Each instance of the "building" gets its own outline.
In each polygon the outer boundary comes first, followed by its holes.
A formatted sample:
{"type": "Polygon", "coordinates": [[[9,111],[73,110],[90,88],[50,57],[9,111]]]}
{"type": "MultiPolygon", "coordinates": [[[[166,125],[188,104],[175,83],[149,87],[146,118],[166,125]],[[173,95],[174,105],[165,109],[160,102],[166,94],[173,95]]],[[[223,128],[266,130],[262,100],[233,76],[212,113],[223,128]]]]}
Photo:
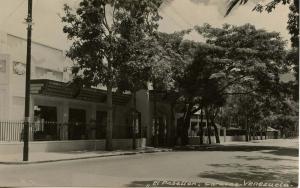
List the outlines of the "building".
{"type": "MultiPolygon", "coordinates": [[[[65,141],[72,140],[73,145],[84,145],[81,147],[93,147],[87,143],[95,142],[104,141],[107,116],[106,91],[104,87],[79,89],[70,84],[72,77],[70,70],[72,63],[69,59],[67,59],[63,50],[40,43],[32,41],[31,73],[30,96],[30,114],[32,125],[30,129],[30,141],[59,141],[61,145],[65,141]]],[[[177,120],[181,117],[180,108],[173,103],[176,94],[172,93],[157,93],[152,91],[140,90],[136,96],[138,116],[134,121],[132,118],[132,95],[116,93],[113,94],[113,138],[115,142],[115,149],[121,145],[131,148],[133,133],[133,122],[136,121],[138,125],[135,130],[140,146],[171,146],[177,143],[176,134],[177,120]],[[157,120],[157,127],[154,127],[154,112],[156,112],[157,120]]],[[[11,34],[3,33],[0,34],[0,123],[9,120],[10,123],[0,124],[0,141],[20,141],[22,138],[22,133],[23,125],[17,122],[24,120],[25,90],[26,44],[26,39],[11,34]]],[[[199,118],[192,118],[189,134],[193,137],[193,127],[199,124],[199,118]]],[[[103,148],[105,144],[101,143],[98,148],[103,148]]]]}
{"type": "MultiPolygon", "coordinates": [[[[72,66],[72,62],[66,58],[63,50],[40,43],[32,41],[31,74],[30,116],[34,126],[31,131],[30,140],[80,140],[105,139],[106,113],[106,93],[105,88],[94,88],[78,90],[68,83],[73,79],[69,67],[72,66]]],[[[0,121],[8,121],[12,123],[24,120],[25,90],[26,52],[26,39],[7,33],[1,32],[0,37],[0,121]]],[[[114,123],[113,132],[113,138],[118,139],[131,139],[133,134],[132,123],[132,96],[129,94],[121,94],[113,93],[113,119],[114,123]]],[[[147,144],[152,145],[154,132],[152,116],[153,105],[151,105],[150,96],[148,91],[142,90],[137,93],[137,105],[138,115],[136,120],[139,126],[136,131],[138,138],[147,138],[147,144]]],[[[170,126],[167,127],[171,122],[164,104],[160,104],[158,109],[160,129],[159,129],[161,141],[160,145],[166,144],[167,130],[170,126]]],[[[17,141],[21,139],[22,126],[13,126],[12,134],[17,136],[7,135],[7,131],[9,128],[2,124],[1,129],[0,140],[17,141]]]]}

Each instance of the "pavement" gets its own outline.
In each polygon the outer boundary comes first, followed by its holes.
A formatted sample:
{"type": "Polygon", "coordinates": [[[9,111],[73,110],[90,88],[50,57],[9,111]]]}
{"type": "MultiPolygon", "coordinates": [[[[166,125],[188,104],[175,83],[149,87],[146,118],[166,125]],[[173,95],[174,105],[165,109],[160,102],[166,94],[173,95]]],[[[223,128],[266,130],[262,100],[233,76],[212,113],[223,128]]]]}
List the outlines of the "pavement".
{"type": "Polygon", "coordinates": [[[165,152],[171,151],[171,149],[146,147],[146,148],[134,150],[126,150],[104,151],[77,151],[55,152],[33,152],[29,153],[29,161],[23,161],[22,158],[22,153],[12,154],[1,154],[0,157],[0,164],[25,164],[44,163],[51,162],[66,161],[73,160],[88,159],[92,158],[109,157],[113,156],[130,155],[140,154],[144,153],[165,152]]]}
{"type": "MultiPolygon", "coordinates": [[[[224,144],[223,149],[213,147],[208,150],[202,151],[194,150],[182,151],[143,153],[132,155],[121,155],[109,157],[100,157],[78,160],[60,161],[52,163],[40,163],[28,165],[10,165],[0,164],[0,187],[69,187],[73,186],[78,187],[165,187],[184,187],[183,184],[187,185],[191,184],[196,186],[209,187],[219,185],[238,185],[238,187],[253,187],[253,183],[257,183],[268,184],[263,187],[278,187],[288,185],[288,187],[298,187],[298,140],[279,139],[275,140],[254,141],[249,143],[228,143],[224,144]]],[[[81,155],[79,151],[76,155],[81,155]]]]}
{"type": "Polygon", "coordinates": [[[226,151],[237,150],[241,151],[246,150],[256,150],[269,149],[281,147],[282,148],[289,147],[287,148],[292,148],[296,149],[299,148],[299,141],[296,137],[292,139],[277,139],[257,140],[253,140],[248,142],[242,141],[237,141],[227,142],[219,144],[209,144],[197,145],[177,146],[173,148],[176,151],[226,151]]]}
{"type": "MultiPolygon", "coordinates": [[[[89,151],[85,150],[81,151],[52,152],[31,152],[29,157],[29,161],[22,161],[22,153],[10,154],[0,154],[0,164],[26,164],[41,163],[62,161],[75,160],[105,157],[125,155],[130,155],[146,153],[162,152],[179,151],[219,151],[246,150],[267,149],[271,149],[274,147],[274,143],[277,143],[275,147],[285,147],[284,142],[280,142],[281,139],[270,139],[268,140],[256,140],[248,142],[228,142],[220,144],[204,144],[200,146],[199,145],[177,146],[172,149],[147,147],[142,149],[132,150],[126,150],[104,151],[89,151]]],[[[291,147],[298,148],[298,139],[285,139],[292,143],[291,147]]]]}

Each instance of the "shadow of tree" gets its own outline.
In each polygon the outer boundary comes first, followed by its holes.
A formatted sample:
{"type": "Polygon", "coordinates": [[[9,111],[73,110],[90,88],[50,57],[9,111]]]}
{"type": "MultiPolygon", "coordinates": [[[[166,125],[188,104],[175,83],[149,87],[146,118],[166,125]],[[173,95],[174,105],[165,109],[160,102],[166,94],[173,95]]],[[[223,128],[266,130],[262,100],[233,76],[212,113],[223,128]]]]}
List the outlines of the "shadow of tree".
{"type": "Polygon", "coordinates": [[[280,158],[271,157],[263,156],[237,156],[234,158],[247,160],[251,161],[254,160],[252,161],[257,160],[263,160],[278,161],[297,161],[299,160],[288,159],[284,158],[286,159],[280,158]]]}
{"type": "Polygon", "coordinates": [[[175,151],[221,151],[240,152],[240,151],[247,152],[258,151],[262,151],[264,153],[266,153],[279,156],[285,156],[298,157],[298,148],[291,148],[272,146],[252,146],[248,145],[242,146],[238,145],[234,145],[224,146],[222,145],[216,146],[217,145],[210,147],[205,147],[181,148],[176,148],[175,151]],[[271,150],[269,151],[263,151],[261,150],[271,150]]]}
{"type": "Polygon", "coordinates": [[[153,187],[153,182],[156,182],[154,181],[132,181],[131,183],[126,185],[126,187],[153,187]]]}
{"type": "Polygon", "coordinates": [[[245,181],[262,182],[266,182],[281,183],[281,182],[290,184],[292,186],[297,186],[298,178],[298,173],[293,171],[286,172],[286,170],[293,170],[297,171],[297,166],[283,166],[283,165],[268,167],[264,167],[253,165],[241,164],[235,163],[230,164],[209,164],[209,166],[220,168],[225,168],[225,172],[215,171],[209,171],[201,173],[198,176],[202,178],[207,178],[226,182],[233,183],[242,183],[245,181]],[[226,172],[230,170],[232,172],[226,172]]]}
{"type": "Polygon", "coordinates": [[[278,148],[280,149],[276,149],[271,151],[266,151],[262,153],[264,153],[271,154],[279,156],[287,156],[298,157],[298,149],[294,148],[278,148]]]}
{"type": "Polygon", "coordinates": [[[239,183],[243,184],[244,181],[263,182],[283,183],[287,183],[291,186],[297,186],[298,184],[298,174],[296,173],[282,174],[284,173],[272,172],[268,171],[268,172],[257,171],[239,172],[225,172],[209,171],[211,172],[206,172],[199,174],[199,177],[213,179],[230,183],[239,183]]]}
{"type": "Polygon", "coordinates": [[[269,167],[264,167],[256,165],[241,164],[237,163],[231,163],[229,164],[211,164],[207,165],[210,166],[220,168],[232,168],[237,170],[246,171],[244,170],[251,171],[272,171],[293,170],[297,170],[297,166],[292,166],[280,165],[269,167]]]}

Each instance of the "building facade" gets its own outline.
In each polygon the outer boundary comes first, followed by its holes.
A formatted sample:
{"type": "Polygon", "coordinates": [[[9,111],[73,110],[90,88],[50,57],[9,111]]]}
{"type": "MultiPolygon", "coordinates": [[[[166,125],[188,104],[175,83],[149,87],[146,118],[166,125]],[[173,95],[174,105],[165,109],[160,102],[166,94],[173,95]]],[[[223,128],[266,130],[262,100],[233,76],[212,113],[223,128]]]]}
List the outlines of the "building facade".
{"type": "MultiPolygon", "coordinates": [[[[30,117],[32,122],[43,122],[41,128],[36,128],[35,132],[45,132],[44,140],[100,139],[104,139],[105,135],[107,105],[106,104],[106,92],[104,88],[83,89],[79,91],[70,84],[72,77],[70,70],[72,63],[65,55],[64,51],[44,44],[32,41],[30,103],[30,117]],[[68,124],[69,127],[62,127],[58,128],[58,125],[68,124]],[[51,128],[47,128],[51,124],[56,124],[51,128]]],[[[24,117],[25,93],[26,57],[26,39],[7,33],[1,32],[0,37],[0,121],[22,121],[24,117]]],[[[134,131],[132,127],[133,121],[137,122],[138,126],[135,130],[139,139],[142,137],[147,138],[148,145],[151,145],[154,132],[150,100],[148,91],[142,90],[136,94],[137,107],[138,115],[136,120],[132,120],[132,96],[129,94],[113,94],[113,138],[131,138],[134,131]]],[[[161,123],[167,124],[167,119],[164,114],[161,118],[161,123]]],[[[32,134],[30,137],[33,141],[35,136],[41,139],[41,135],[36,136],[32,134]]],[[[166,125],[160,130],[166,135],[166,125]]],[[[18,135],[15,140],[21,139],[21,135],[18,135]]],[[[20,132],[22,128],[18,128],[17,132],[20,132]]],[[[160,110],[163,115],[164,110],[160,110]]],[[[2,133],[7,131],[2,130],[2,133]]]]}
{"type": "MultiPolygon", "coordinates": [[[[30,118],[34,125],[31,131],[30,140],[40,140],[45,141],[62,140],[97,140],[105,138],[105,130],[107,118],[106,90],[102,87],[97,88],[81,89],[74,87],[70,83],[72,76],[70,69],[72,62],[65,55],[63,50],[33,41],[32,44],[30,98],[30,118]]],[[[177,125],[177,121],[182,115],[172,102],[172,94],[164,94],[157,96],[152,92],[141,90],[136,94],[137,115],[135,120],[132,119],[132,95],[128,94],[113,93],[113,139],[132,139],[134,131],[138,140],[144,138],[148,146],[171,146],[178,143],[176,129],[177,125]],[[154,112],[156,113],[157,121],[157,127],[155,127],[154,112]],[[133,130],[134,120],[138,126],[133,130]]],[[[0,37],[0,123],[7,120],[14,121],[22,121],[24,117],[25,93],[26,55],[26,39],[13,35],[1,32],[0,37]]],[[[22,139],[22,126],[13,126],[15,136],[5,134],[9,128],[2,125],[0,128],[0,141],[7,140],[16,141],[22,139]]],[[[194,127],[199,126],[199,118],[193,118],[191,122],[189,133],[191,137],[196,137],[194,127]]]]}

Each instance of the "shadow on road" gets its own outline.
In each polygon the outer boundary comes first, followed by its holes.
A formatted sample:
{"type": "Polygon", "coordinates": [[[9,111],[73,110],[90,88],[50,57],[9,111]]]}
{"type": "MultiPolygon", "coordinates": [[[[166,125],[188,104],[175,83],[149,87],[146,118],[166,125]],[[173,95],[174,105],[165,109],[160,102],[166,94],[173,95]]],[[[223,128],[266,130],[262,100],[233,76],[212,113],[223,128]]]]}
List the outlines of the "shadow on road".
{"type": "Polygon", "coordinates": [[[153,182],[155,181],[132,181],[131,183],[126,185],[126,187],[152,187],[153,186],[153,182]]]}
{"type": "MultiPolygon", "coordinates": [[[[230,183],[243,183],[244,181],[249,182],[247,181],[260,182],[287,183],[291,186],[293,187],[297,187],[298,183],[298,175],[295,171],[295,173],[288,173],[288,174],[281,172],[275,171],[277,172],[271,171],[262,171],[251,169],[253,170],[248,170],[241,172],[224,172],[212,171],[206,172],[199,174],[199,177],[204,178],[214,179],[220,181],[222,181],[230,183]]],[[[250,167],[253,168],[255,167],[250,167]]]]}
{"type": "MultiPolygon", "coordinates": [[[[299,160],[290,159],[282,158],[269,157],[265,156],[237,156],[234,158],[241,159],[242,159],[250,161],[262,160],[275,161],[295,161],[295,162],[299,160]]],[[[270,153],[268,152],[262,152],[265,153],[270,153]]]]}
{"type": "Polygon", "coordinates": [[[298,149],[294,148],[278,148],[271,151],[267,151],[261,153],[271,154],[279,156],[285,156],[298,157],[298,149]]]}
{"type": "Polygon", "coordinates": [[[204,172],[199,174],[198,177],[212,179],[232,183],[242,183],[245,181],[260,182],[287,183],[291,186],[297,186],[298,178],[297,168],[296,166],[287,166],[281,165],[264,167],[256,165],[252,165],[233,163],[228,164],[210,164],[208,165],[217,168],[225,168],[222,170],[217,170],[204,172]],[[295,170],[293,171],[288,171],[289,170],[295,170]]]}
{"type": "Polygon", "coordinates": [[[271,154],[279,156],[283,156],[298,157],[298,148],[291,148],[272,146],[253,146],[247,145],[243,146],[237,145],[230,146],[232,145],[227,146],[221,145],[213,145],[215,146],[207,147],[196,146],[192,147],[176,148],[175,151],[222,151],[239,152],[243,151],[244,152],[261,151],[262,153],[271,154]],[[263,150],[271,150],[269,151],[262,151],[263,150]]]}

